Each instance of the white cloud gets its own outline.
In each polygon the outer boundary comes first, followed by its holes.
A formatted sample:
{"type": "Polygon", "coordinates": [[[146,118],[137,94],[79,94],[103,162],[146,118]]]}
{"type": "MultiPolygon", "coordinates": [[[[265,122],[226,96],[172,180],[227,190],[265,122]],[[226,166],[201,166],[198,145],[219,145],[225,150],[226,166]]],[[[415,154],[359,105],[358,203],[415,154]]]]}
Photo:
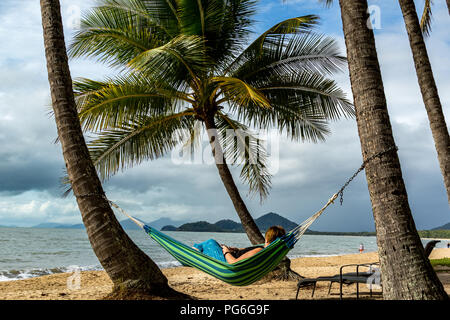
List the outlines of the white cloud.
{"type": "MultiPolygon", "coordinates": [[[[0,40],[4,45],[0,47],[0,146],[0,179],[10,192],[0,188],[0,223],[30,225],[45,221],[68,223],[82,223],[74,198],[61,199],[58,178],[62,175],[64,164],[59,146],[52,143],[56,136],[56,127],[48,112],[50,101],[47,78],[38,0],[6,1],[0,9],[0,40]]],[[[408,41],[397,4],[377,1],[382,7],[382,29],[375,32],[389,110],[412,209],[418,226],[429,228],[448,222],[448,205],[426,115],[418,87],[408,41]]],[[[319,209],[361,164],[361,154],[355,121],[348,120],[332,124],[332,134],[325,143],[314,144],[308,143],[302,144],[283,140],[280,150],[280,169],[273,179],[273,187],[269,199],[261,205],[257,198],[245,200],[255,218],[269,211],[277,212],[295,221],[300,221],[319,209]]],[[[214,166],[198,165],[175,165],[165,158],[132,169],[118,175],[105,184],[108,196],[131,213],[149,221],[165,216],[180,219],[216,221],[225,218],[238,220],[214,166]]],[[[374,229],[364,172],[346,189],[344,206],[337,205],[329,208],[329,214],[323,215],[314,228],[321,230],[366,230],[374,229]]],[[[450,61],[445,54],[449,52],[448,31],[450,24],[444,3],[435,2],[433,33],[426,42],[447,120],[450,115],[450,61]]],[[[270,26],[282,19],[303,14],[318,13],[322,16],[320,29],[336,38],[345,54],[338,6],[325,10],[306,1],[289,1],[284,4],[276,0],[262,2],[264,15],[258,15],[259,28],[270,26]]],[[[99,79],[113,72],[91,61],[75,60],[70,62],[73,78],[82,76],[99,79]]],[[[91,0],[62,0],[67,43],[73,30],[70,26],[74,19],[74,5],[84,10],[93,4],[91,0]]],[[[346,72],[336,78],[351,99],[350,83],[346,72]]],[[[238,181],[239,172],[233,170],[243,197],[249,189],[238,181]]]]}

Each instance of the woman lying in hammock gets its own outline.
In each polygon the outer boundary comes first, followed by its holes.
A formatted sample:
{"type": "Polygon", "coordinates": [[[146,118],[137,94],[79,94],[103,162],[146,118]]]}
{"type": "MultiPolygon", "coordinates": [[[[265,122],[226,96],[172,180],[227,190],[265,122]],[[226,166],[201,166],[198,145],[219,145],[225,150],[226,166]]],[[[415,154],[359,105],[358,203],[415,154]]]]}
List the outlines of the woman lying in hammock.
{"type": "Polygon", "coordinates": [[[265,238],[265,244],[261,245],[244,248],[237,248],[219,244],[216,240],[212,239],[203,242],[198,244],[194,244],[194,248],[203,253],[218,260],[232,264],[238,261],[248,258],[252,256],[266,247],[277,238],[282,236],[286,233],[284,229],[280,226],[272,226],[266,231],[265,238]]]}

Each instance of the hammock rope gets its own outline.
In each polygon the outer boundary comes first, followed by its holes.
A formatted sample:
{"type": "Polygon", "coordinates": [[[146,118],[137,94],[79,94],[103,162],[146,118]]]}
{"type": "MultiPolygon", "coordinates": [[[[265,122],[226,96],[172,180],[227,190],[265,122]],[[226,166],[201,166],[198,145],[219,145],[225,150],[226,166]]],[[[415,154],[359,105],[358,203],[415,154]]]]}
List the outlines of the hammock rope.
{"type": "Polygon", "coordinates": [[[99,196],[105,199],[111,206],[119,211],[130,219],[139,226],[176,259],[183,265],[196,268],[221,280],[232,285],[239,286],[244,286],[252,283],[260,279],[275,268],[278,264],[295,245],[308,229],[339,196],[341,205],[343,201],[343,194],[344,190],[349,184],[366,166],[371,161],[384,155],[389,152],[399,150],[395,145],[366,159],[359,168],[346,182],[337,193],[333,195],[321,209],[283,236],[278,238],[265,248],[249,258],[241,260],[233,264],[229,264],[208,256],[145,224],[133,217],[115,203],[107,198],[105,194],[92,193],[83,195],[76,197],[99,196]]]}

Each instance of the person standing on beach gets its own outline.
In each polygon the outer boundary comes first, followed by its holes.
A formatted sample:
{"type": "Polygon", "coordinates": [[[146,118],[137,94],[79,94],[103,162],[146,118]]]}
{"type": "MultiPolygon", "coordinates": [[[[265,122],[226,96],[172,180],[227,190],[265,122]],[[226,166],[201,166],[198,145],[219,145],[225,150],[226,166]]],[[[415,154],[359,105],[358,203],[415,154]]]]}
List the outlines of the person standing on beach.
{"type": "Polygon", "coordinates": [[[362,253],[363,253],[364,249],[364,245],[361,243],[359,248],[359,252],[362,253]]]}

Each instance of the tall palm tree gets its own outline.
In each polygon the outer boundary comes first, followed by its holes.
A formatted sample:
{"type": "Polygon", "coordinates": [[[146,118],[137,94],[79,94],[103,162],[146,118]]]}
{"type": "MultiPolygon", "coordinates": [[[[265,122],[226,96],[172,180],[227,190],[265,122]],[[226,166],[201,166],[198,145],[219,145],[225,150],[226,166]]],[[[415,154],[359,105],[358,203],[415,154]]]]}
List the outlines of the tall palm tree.
{"type": "MultiPolygon", "coordinates": [[[[343,29],[347,50],[348,64],[362,154],[364,160],[377,156],[367,163],[365,169],[367,182],[370,195],[377,236],[377,243],[383,281],[383,295],[385,299],[449,299],[424,252],[410,209],[401,169],[392,132],[377,54],[373,30],[367,27],[367,22],[369,17],[367,0],[339,0],[343,29]]],[[[333,1],[327,0],[328,5],[333,1]]]]}
{"type": "Polygon", "coordinates": [[[92,162],[83,135],[77,113],[64,38],[59,0],[40,0],[45,49],[53,109],[67,170],[90,242],[97,257],[114,284],[115,291],[119,290],[125,297],[128,290],[161,296],[176,294],[167,284],[167,280],[153,261],[140,250],[128,237],[116,219],[104,195],[103,189],[92,162]]]}
{"type": "MultiPolygon", "coordinates": [[[[441,170],[443,176],[449,204],[450,204],[450,138],[441,103],[428,55],[421,28],[417,14],[415,5],[413,0],[398,0],[403,14],[405,24],[409,39],[418,81],[428,117],[434,141],[441,170]]],[[[429,28],[424,29],[427,35],[429,28]]]]}
{"type": "Polygon", "coordinates": [[[342,116],[353,116],[353,107],[339,87],[328,77],[340,69],[346,59],[340,55],[335,40],[311,32],[318,19],[314,16],[297,17],[280,22],[262,34],[247,47],[255,4],[254,0],[148,0],[102,0],[99,6],[94,8],[85,16],[69,50],[71,57],[93,57],[114,67],[120,68],[121,73],[116,78],[98,81],[83,78],[75,83],[79,116],[84,130],[95,133],[96,137],[89,145],[92,159],[102,178],[106,179],[119,170],[162,156],[181,142],[195,148],[203,127],[207,131],[219,174],[250,240],[254,244],[264,241],[238,190],[228,166],[235,159],[242,163],[241,178],[250,186],[250,191],[264,199],[269,191],[271,178],[266,167],[267,155],[262,143],[252,130],[276,128],[294,140],[322,141],[329,132],[327,123],[342,116]],[[235,136],[227,135],[231,131],[235,136]]]}

